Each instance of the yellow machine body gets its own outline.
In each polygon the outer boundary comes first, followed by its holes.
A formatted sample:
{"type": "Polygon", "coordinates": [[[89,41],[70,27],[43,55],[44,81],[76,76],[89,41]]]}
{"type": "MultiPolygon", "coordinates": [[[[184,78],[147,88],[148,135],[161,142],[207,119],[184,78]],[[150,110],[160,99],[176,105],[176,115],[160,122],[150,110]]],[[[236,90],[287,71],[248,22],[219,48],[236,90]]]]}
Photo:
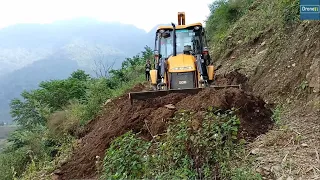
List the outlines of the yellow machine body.
{"type": "Polygon", "coordinates": [[[156,83],[157,79],[157,70],[156,69],[152,69],[151,71],[150,69],[150,74],[151,84],[156,84],[157,82],[156,83]]]}
{"type": "Polygon", "coordinates": [[[210,65],[207,67],[208,71],[207,69],[208,73],[208,77],[210,81],[211,79],[211,82],[214,78],[214,72],[215,74],[214,70],[214,66],[212,65],[210,65]]]}
{"type": "Polygon", "coordinates": [[[133,92],[129,93],[129,97],[131,100],[136,99],[140,99],[140,100],[152,98],[165,95],[172,93],[183,93],[196,94],[206,87],[218,89],[231,87],[240,88],[240,85],[214,86],[202,83],[208,81],[214,81],[215,72],[217,69],[212,65],[206,43],[205,32],[201,23],[185,24],[185,12],[178,12],[178,25],[166,26],[160,26],[157,28],[155,42],[155,62],[158,66],[151,70],[150,73],[151,85],[154,87],[155,91],[141,92],[133,92]],[[177,35],[174,33],[179,32],[185,33],[181,38],[187,38],[179,41],[179,53],[177,53],[177,35]],[[181,51],[182,47],[185,48],[193,46],[191,51],[183,49],[183,52],[181,51]],[[170,50],[170,44],[173,48],[173,52],[171,55],[166,51],[170,50]],[[208,60],[209,63],[204,63],[199,60],[208,60]],[[197,35],[191,35],[187,33],[197,33],[197,35]],[[206,75],[206,80],[203,80],[203,75],[206,75]],[[163,50],[166,55],[162,57],[163,50]],[[162,38],[163,42],[160,42],[162,38]]]}
{"type": "Polygon", "coordinates": [[[197,70],[195,65],[195,61],[196,61],[195,57],[191,55],[179,54],[176,56],[170,57],[167,62],[168,66],[168,73],[177,72],[186,72],[195,71],[197,70]]]}

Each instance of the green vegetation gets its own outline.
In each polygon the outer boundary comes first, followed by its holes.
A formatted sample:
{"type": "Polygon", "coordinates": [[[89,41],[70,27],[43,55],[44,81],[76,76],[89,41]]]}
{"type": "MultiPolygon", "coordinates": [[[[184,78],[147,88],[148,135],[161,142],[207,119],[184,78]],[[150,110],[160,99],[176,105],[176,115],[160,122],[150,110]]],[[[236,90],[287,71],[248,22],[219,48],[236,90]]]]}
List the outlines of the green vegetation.
{"type": "Polygon", "coordinates": [[[112,70],[104,73],[110,75],[107,77],[93,78],[81,70],[76,71],[71,74],[69,78],[61,80],[53,80],[40,83],[39,88],[32,91],[25,91],[21,93],[22,99],[13,99],[11,103],[11,113],[14,120],[20,127],[7,138],[8,144],[0,155],[0,179],[31,178],[48,175],[62,162],[67,158],[72,149],[76,139],[84,126],[100,112],[103,103],[110,98],[120,95],[126,90],[138,82],[142,82],[144,77],[144,63],[152,54],[150,47],[146,47],[141,55],[137,55],[131,58],[127,58],[122,64],[122,68],[116,70],[112,70]]]}
{"type": "MultiPolygon", "coordinates": [[[[67,79],[46,81],[41,83],[37,90],[21,92],[22,99],[13,99],[11,105],[11,113],[19,128],[10,135],[6,146],[0,156],[0,179],[25,179],[37,177],[46,178],[58,166],[66,160],[74,147],[76,140],[81,133],[84,126],[101,112],[102,104],[109,99],[120,95],[138,82],[142,82],[144,77],[143,67],[145,60],[152,55],[151,49],[147,47],[142,54],[126,59],[119,70],[111,70],[107,72],[100,72],[102,76],[98,78],[93,78],[81,70],[75,71],[67,79]]],[[[252,172],[244,148],[244,142],[236,137],[239,126],[239,120],[233,110],[225,111],[209,108],[201,118],[195,116],[195,112],[179,111],[169,123],[168,129],[165,134],[156,137],[151,141],[146,141],[140,138],[140,134],[129,132],[114,140],[106,152],[101,171],[101,178],[122,179],[154,178],[161,179],[191,178],[208,179],[261,179],[260,175],[252,172]],[[201,124],[195,127],[194,124],[201,124]]],[[[274,39],[290,25],[294,25],[298,18],[298,0],[261,1],[247,0],[220,0],[212,3],[210,8],[211,14],[207,21],[207,30],[211,45],[214,49],[213,53],[218,59],[230,53],[237,44],[249,44],[254,42],[269,31],[274,31],[274,39]]],[[[282,107],[277,107],[274,111],[273,120],[279,124],[282,107]]],[[[301,88],[305,89],[308,85],[302,83],[301,88]]],[[[241,59],[236,62],[241,66],[241,59]]]]}
{"type": "Polygon", "coordinates": [[[222,111],[218,109],[209,108],[201,120],[197,120],[198,115],[193,112],[185,111],[181,111],[177,113],[170,123],[166,133],[160,136],[154,138],[151,142],[140,139],[139,134],[133,134],[131,131],[116,139],[112,142],[111,147],[107,150],[104,162],[102,179],[106,179],[106,177],[113,179],[149,179],[153,178],[160,179],[196,179],[216,179],[261,179],[260,175],[254,173],[238,164],[234,163],[236,160],[240,161],[245,154],[243,146],[245,142],[237,138],[240,121],[232,110],[226,111],[222,111]],[[194,126],[196,120],[200,125],[194,126]]]}
{"type": "Polygon", "coordinates": [[[241,45],[254,42],[269,31],[274,31],[274,38],[279,37],[280,34],[285,35],[285,29],[298,22],[299,18],[299,0],[281,0],[277,1],[269,0],[262,1],[246,0],[220,0],[212,3],[210,7],[211,14],[207,20],[206,28],[209,36],[210,43],[213,48],[213,55],[218,59],[230,53],[237,44],[241,45]]]}
{"type": "Polygon", "coordinates": [[[225,0],[217,0],[219,1],[214,1],[210,6],[211,15],[208,19],[206,23],[208,35],[210,39],[214,41],[214,43],[219,43],[223,39],[227,38],[228,31],[233,24],[238,20],[247,12],[249,7],[253,2],[255,0],[233,0],[229,1],[225,0]]]}

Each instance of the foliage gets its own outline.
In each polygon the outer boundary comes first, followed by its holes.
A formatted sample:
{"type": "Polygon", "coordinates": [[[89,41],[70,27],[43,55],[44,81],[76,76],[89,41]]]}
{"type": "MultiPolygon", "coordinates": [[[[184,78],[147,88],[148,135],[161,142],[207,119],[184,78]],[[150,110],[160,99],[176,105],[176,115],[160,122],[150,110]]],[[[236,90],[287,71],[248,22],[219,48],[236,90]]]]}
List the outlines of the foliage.
{"type": "MultiPolygon", "coordinates": [[[[270,33],[274,34],[270,37],[278,42],[282,42],[278,40],[287,36],[291,27],[299,22],[299,0],[281,0],[277,1],[269,0],[260,1],[248,0],[219,0],[213,2],[210,6],[211,13],[206,22],[206,30],[208,35],[208,39],[213,51],[212,53],[214,58],[218,61],[223,60],[231,54],[236,46],[240,46],[246,44],[242,48],[255,43],[261,38],[270,33]]],[[[237,59],[243,59],[241,54],[237,59]]]]}
{"type": "Polygon", "coordinates": [[[231,26],[247,12],[248,8],[253,2],[253,0],[217,0],[219,1],[214,1],[210,6],[209,5],[211,13],[206,22],[206,28],[208,35],[215,43],[219,42],[227,36],[228,31],[231,26]]]}
{"type": "Polygon", "coordinates": [[[222,111],[214,108],[210,108],[201,119],[198,114],[192,112],[184,111],[178,112],[170,123],[166,132],[163,137],[158,136],[150,142],[144,141],[138,138],[138,135],[133,135],[131,131],[114,140],[107,151],[104,161],[104,173],[102,178],[107,176],[116,179],[139,179],[143,178],[148,179],[212,179],[216,178],[227,179],[238,179],[243,175],[250,179],[259,179],[259,176],[248,170],[242,169],[238,167],[233,167],[232,161],[235,157],[236,153],[242,150],[243,141],[239,141],[237,137],[240,122],[233,110],[227,111],[222,111]]]}
{"type": "Polygon", "coordinates": [[[63,144],[66,144],[65,139],[60,137],[56,138],[51,134],[45,126],[37,126],[31,129],[26,129],[20,128],[11,134],[8,139],[8,145],[0,155],[3,158],[0,162],[0,167],[4,167],[0,169],[0,179],[12,179],[15,174],[19,178],[30,165],[34,164],[34,168],[38,168],[42,162],[48,162],[54,159],[59,151],[59,147],[63,144]]]}
{"type": "Polygon", "coordinates": [[[28,178],[50,173],[71,151],[73,140],[77,134],[75,131],[79,131],[80,125],[84,125],[99,113],[104,102],[108,99],[119,95],[136,83],[142,81],[143,73],[143,66],[147,58],[151,58],[152,52],[149,47],[145,47],[145,51],[142,51],[142,55],[137,55],[132,58],[127,58],[123,63],[122,69],[114,70],[110,70],[109,77],[92,78],[82,70],[78,70],[72,73],[69,78],[61,80],[54,80],[41,82],[38,89],[31,91],[25,91],[21,93],[22,99],[13,99],[11,103],[11,112],[12,116],[19,127],[16,131],[9,135],[7,146],[0,155],[0,179],[28,178]]]}
{"type": "Polygon", "coordinates": [[[281,105],[277,105],[273,110],[272,120],[277,124],[275,125],[280,125],[281,123],[281,116],[283,112],[284,108],[283,110],[283,105],[279,104],[281,105]]]}
{"type": "Polygon", "coordinates": [[[24,171],[30,159],[29,158],[26,154],[27,154],[27,150],[24,148],[22,148],[15,151],[11,151],[4,153],[0,153],[0,178],[4,180],[10,180],[14,179],[13,176],[14,178],[16,174],[22,174],[24,171]]]}
{"type": "Polygon", "coordinates": [[[147,155],[147,151],[150,146],[150,143],[140,139],[130,131],[122,136],[115,139],[114,142],[107,151],[104,160],[104,171],[106,172],[103,177],[104,179],[108,177],[110,179],[126,178],[131,177],[140,179],[145,172],[146,166],[146,160],[145,156],[147,155]]]}
{"type": "Polygon", "coordinates": [[[88,89],[88,85],[89,75],[85,74],[85,72],[81,70],[72,73],[68,79],[62,80],[55,80],[44,82],[40,82],[39,89],[29,92],[25,91],[20,95],[24,98],[24,102],[19,99],[13,99],[11,103],[11,113],[14,120],[19,125],[21,125],[26,128],[31,128],[37,125],[45,125],[49,114],[57,110],[61,110],[65,106],[67,105],[70,100],[74,99],[85,100],[86,90],[88,89]]]}
{"type": "Polygon", "coordinates": [[[281,0],[280,2],[280,6],[282,10],[283,16],[283,20],[285,24],[290,24],[298,21],[299,19],[299,14],[300,16],[299,9],[300,1],[298,0],[281,0]]]}

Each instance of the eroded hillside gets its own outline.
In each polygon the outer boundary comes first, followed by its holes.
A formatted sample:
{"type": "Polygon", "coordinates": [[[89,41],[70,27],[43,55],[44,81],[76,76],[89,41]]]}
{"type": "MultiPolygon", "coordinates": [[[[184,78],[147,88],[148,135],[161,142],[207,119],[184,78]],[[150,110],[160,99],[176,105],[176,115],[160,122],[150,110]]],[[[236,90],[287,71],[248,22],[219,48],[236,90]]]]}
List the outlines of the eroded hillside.
{"type": "MultiPolygon", "coordinates": [[[[243,89],[234,88],[215,90],[206,89],[197,94],[172,94],[154,100],[138,101],[131,105],[126,93],[130,91],[142,91],[147,89],[148,84],[139,84],[123,94],[123,88],[142,80],[143,64],[150,54],[141,58],[128,59],[127,66],[118,71],[114,71],[112,79],[85,80],[90,86],[79,95],[79,99],[85,99],[83,103],[62,101],[68,91],[58,92],[47,90],[47,94],[57,93],[61,99],[64,108],[57,108],[48,115],[42,106],[51,107],[56,102],[49,98],[49,105],[39,101],[39,108],[45,116],[40,116],[45,125],[40,134],[37,128],[33,133],[38,137],[37,141],[29,140],[33,151],[40,157],[38,161],[31,161],[24,156],[24,151],[18,151],[20,155],[26,159],[27,168],[18,164],[19,176],[27,178],[32,177],[62,179],[110,178],[141,179],[172,179],[176,178],[215,179],[320,179],[320,119],[319,79],[320,43],[319,22],[299,21],[298,0],[234,0],[229,2],[217,1],[207,22],[207,31],[209,35],[211,53],[215,65],[223,65],[217,72],[216,85],[235,84],[242,84],[243,89]],[[49,140],[60,145],[47,145],[49,140]],[[55,140],[66,138],[66,143],[55,140]],[[78,140],[69,141],[70,135],[78,140]],[[50,153],[43,153],[42,148],[50,153]],[[49,157],[54,159],[48,162],[49,157]]],[[[31,102],[47,97],[32,94],[35,98],[29,97],[31,102]]],[[[14,109],[18,112],[29,114],[23,107],[14,109]]],[[[8,163],[0,164],[2,168],[8,168],[8,163]]],[[[34,108],[33,104],[25,103],[26,107],[34,108]]],[[[28,124],[23,117],[18,120],[28,124]]]]}
{"type": "MultiPolygon", "coordinates": [[[[319,67],[320,55],[320,22],[299,22],[296,9],[297,1],[290,2],[269,0],[267,1],[256,1],[248,6],[248,10],[233,23],[218,42],[216,38],[211,38],[212,54],[216,65],[221,64],[222,68],[216,73],[223,74],[235,70],[245,75],[248,79],[248,87],[254,95],[261,96],[274,111],[274,117],[277,125],[270,131],[260,136],[253,142],[247,146],[255,160],[253,169],[264,177],[273,179],[284,178],[293,178],[314,179],[319,178],[319,155],[320,129],[319,110],[320,106],[319,97],[320,71],[319,67]]],[[[68,168],[75,167],[72,162],[64,167],[60,177],[81,177],[80,174],[92,172],[87,164],[83,166],[85,171],[78,169],[73,169],[74,173],[69,172],[68,168]]],[[[172,112],[162,106],[169,103],[176,104],[174,100],[162,103],[158,108],[162,108],[166,113],[157,113],[157,120],[172,117],[172,112]]],[[[198,108],[203,106],[207,107],[215,100],[204,101],[195,97],[199,96],[204,97],[200,94],[194,97],[185,98],[193,102],[201,101],[198,108]]],[[[144,122],[137,119],[149,119],[144,116],[138,116],[130,115],[127,122],[141,122],[142,127],[144,122]]],[[[140,111],[155,117],[152,112],[142,108],[140,111]]],[[[75,156],[75,160],[81,159],[82,147],[78,151],[79,157],[75,156]]],[[[91,137],[90,139],[97,137],[89,135],[84,139],[91,137]]],[[[236,8],[237,4],[231,4],[232,8],[236,8]]],[[[132,128],[124,128],[123,133],[132,128]]],[[[161,132],[151,130],[151,132],[157,134],[161,132]]],[[[92,154],[91,163],[95,160],[92,154]]],[[[88,152],[92,148],[88,145],[88,152]]],[[[86,156],[89,163],[90,156],[86,156]]],[[[102,149],[107,148],[106,143],[102,149]]],[[[103,150],[98,155],[103,155],[103,150]]],[[[222,98],[227,94],[221,94],[222,98]]],[[[80,162],[74,161],[75,165],[80,162]]],[[[101,133],[108,133],[107,130],[101,133]]],[[[211,96],[217,97],[213,93],[211,96]]],[[[93,164],[89,167],[93,168],[93,164]]]]}
{"type": "Polygon", "coordinates": [[[256,1],[249,7],[249,11],[241,17],[230,27],[221,43],[212,43],[213,55],[217,63],[222,65],[220,73],[228,72],[235,69],[244,74],[249,78],[249,84],[252,88],[252,92],[256,95],[260,96],[270,104],[277,106],[277,111],[279,115],[279,125],[273,130],[262,136],[251,146],[256,156],[256,170],[266,177],[276,179],[280,178],[284,179],[289,178],[315,179],[320,178],[320,163],[319,159],[320,139],[320,101],[319,97],[320,77],[320,22],[316,21],[299,21],[298,6],[298,1],[284,1],[267,0],[263,1],[256,1]]]}

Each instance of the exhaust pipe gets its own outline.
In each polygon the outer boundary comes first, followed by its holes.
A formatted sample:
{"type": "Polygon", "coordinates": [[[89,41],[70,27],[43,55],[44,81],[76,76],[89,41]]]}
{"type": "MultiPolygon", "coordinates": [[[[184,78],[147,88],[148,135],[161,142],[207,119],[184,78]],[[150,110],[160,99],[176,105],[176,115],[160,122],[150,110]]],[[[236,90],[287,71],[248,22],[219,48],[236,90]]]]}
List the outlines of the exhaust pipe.
{"type": "Polygon", "coordinates": [[[173,28],[173,56],[176,56],[176,31],[175,24],[173,23],[171,23],[173,28]]]}

